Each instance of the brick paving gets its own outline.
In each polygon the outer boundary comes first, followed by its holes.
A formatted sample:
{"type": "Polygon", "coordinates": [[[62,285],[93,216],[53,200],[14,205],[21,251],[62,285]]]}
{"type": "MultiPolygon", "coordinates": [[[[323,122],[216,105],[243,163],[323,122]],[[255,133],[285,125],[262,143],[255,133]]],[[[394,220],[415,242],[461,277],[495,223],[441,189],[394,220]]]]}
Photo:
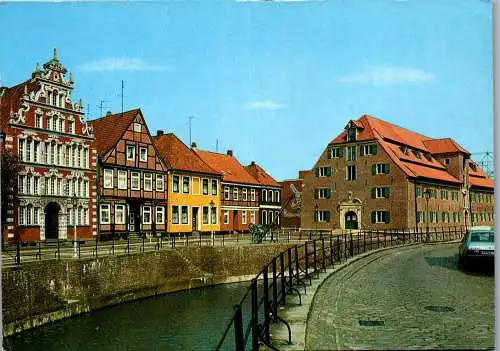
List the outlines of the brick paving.
{"type": "Polygon", "coordinates": [[[376,253],[364,259],[354,262],[342,270],[330,276],[317,290],[308,318],[306,333],[305,348],[312,350],[380,349],[477,349],[492,348],[494,344],[494,275],[487,272],[464,272],[458,268],[457,255],[458,244],[450,244],[428,245],[376,253]],[[426,306],[452,307],[455,311],[447,312],[437,312],[426,310],[426,306]],[[383,321],[383,326],[361,326],[359,320],[376,321],[383,321]]]}

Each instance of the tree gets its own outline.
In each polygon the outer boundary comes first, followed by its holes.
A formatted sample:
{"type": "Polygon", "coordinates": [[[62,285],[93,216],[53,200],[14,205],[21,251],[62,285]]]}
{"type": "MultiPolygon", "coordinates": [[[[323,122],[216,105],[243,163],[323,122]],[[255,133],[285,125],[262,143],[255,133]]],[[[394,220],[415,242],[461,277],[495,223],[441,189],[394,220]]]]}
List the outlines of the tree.
{"type": "Polygon", "coordinates": [[[2,244],[5,232],[4,229],[7,225],[7,214],[9,209],[16,213],[19,204],[18,189],[18,177],[21,167],[18,156],[11,151],[2,150],[1,165],[1,220],[2,226],[1,230],[2,238],[2,244]]]}

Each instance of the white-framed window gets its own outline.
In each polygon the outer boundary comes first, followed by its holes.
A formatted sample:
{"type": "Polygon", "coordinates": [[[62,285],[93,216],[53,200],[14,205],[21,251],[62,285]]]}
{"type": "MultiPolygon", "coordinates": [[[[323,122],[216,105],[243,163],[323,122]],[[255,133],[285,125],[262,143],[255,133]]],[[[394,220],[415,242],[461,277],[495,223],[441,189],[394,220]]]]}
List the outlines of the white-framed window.
{"type": "Polygon", "coordinates": [[[212,207],[211,210],[211,224],[217,224],[217,207],[212,207]]]}
{"type": "Polygon", "coordinates": [[[175,224],[179,224],[179,206],[172,206],[172,223],[175,224]]]}
{"type": "Polygon", "coordinates": [[[40,209],[38,208],[34,208],[33,224],[35,225],[39,225],[40,223],[39,219],[40,209]]]}
{"type": "Polygon", "coordinates": [[[25,139],[19,139],[18,150],[19,159],[22,161],[25,161],[26,141],[25,139]]]}
{"type": "Polygon", "coordinates": [[[373,211],[372,214],[372,222],[375,223],[389,223],[390,221],[390,213],[387,211],[373,211]]]}
{"type": "Polygon", "coordinates": [[[242,224],[246,224],[247,222],[247,212],[246,210],[242,210],[242,224]]]}
{"type": "Polygon", "coordinates": [[[189,193],[190,185],[190,177],[186,176],[183,176],[183,193],[189,193]]]}
{"type": "Polygon", "coordinates": [[[229,197],[230,191],[229,187],[224,187],[224,198],[225,200],[229,200],[229,197]]]}
{"type": "Polygon", "coordinates": [[[142,128],[141,129],[141,124],[139,123],[134,123],[133,128],[134,132],[141,132],[142,128]]]}
{"type": "Polygon", "coordinates": [[[25,194],[26,192],[26,176],[22,175],[19,175],[18,178],[18,189],[20,194],[25,194]]]}
{"type": "Polygon", "coordinates": [[[368,144],[360,146],[361,150],[361,155],[375,155],[377,152],[377,145],[375,144],[368,144]]]}
{"type": "Polygon", "coordinates": [[[274,202],[274,192],[271,190],[269,190],[269,192],[270,202],[274,202]]]}
{"type": "Polygon", "coordinates": [[[204,195],[208,195],[209,191],[208,189],[209,185],[209,183],[208,179],[202,179],[202,194],[204,195]]]}
{"type": "Polygon", "coordinates": [[[104,169],[104,188],[113,188],[113,169],[104,169]]]}
{"type": "Polygon", "coordinates": [[[356,160],[356,146],[348,146],[347,149],[347,159],[348,161],[352,161],[356,160]]]}
{"type": "Polygon", "coordinates": [[[242,190],[242,201],[247,201],[247,189],[245,188],[243,189],[242,190]]]}
{"type": "Polygon", "coordinates": [[[255,189],[251,189],[250,192],[250,201],[255,201],[255,189]]]}
{"type": "Polygon", "coordinates": [[[70,120],[69,119],[68,124],[69,133],[74,134],[75,134],[75,122],[70,120]]]}
{"type": "Polygon", "coordinates": [[[64,132],[64,121],[63,119],[59,119],[59,124],[58,129],[60,132],[64,132]]]}
{"type": "Polygon", "coordinates": [[[267,220],[267,211],[265,210],[263,210],[261,216],[262,216],[261,220],[261,224],[265,224],[264,225],[268,223],[267,220]]]}
{"type": "Polygon", "coordinates": [[[39,141],[35,141],[34,144],[34,155],[33,162],[38,163],[40,162],[40,143],[39,141]]]}
{"type": "Polygon", "coordinates": [[[172,192],[177,193],[179,192],[179,187],[180,177],[178,175],[174,175],[172,178],[172,192]]]}
{"type": "Polygon", "coordinates": [[[138,172],[131,172],[131,189],[134,190],[139,190],[140,188],[140,173],[138,172]]]}
{"type": "Polygon", "coordinates": [[[238,188],[234,187],[233,188],[233,200],[236,201],[238,200],[238,188]]]}
{"type": "Polygon", "coordinates": [[[162,206],[157,206],[156,209],[156,224],[164,224],[164,217],[165,219],[164,212],[164,207],[162,206]]]}
{"type": "Polygon", "coordinates": [[[278,202],[279,204],[280,200],[280,193],[277,189],[275,192],[275,198],[276,202],[278,202]]]}
{"type": "Polygon", "coordinates": [[[145,224],[151,224],[151,207],[149,206],[143,206],[142,209],[142,213],[143,219],[142,223],[145,224]]]}
{"type": "Polygon", "coordinates": [[[25,225],[26,221],[26,208],[24,206],[20,206],[18,210],[18,224],[21,225],[25,225]]]}
{"type": "Polygon", "coordinates": [[[217,195],[218,191],[218,183],[216,179],[213,179],[211,182],[211,191],[212,195],[217,195]]]}
{"type": "Polygon", "coordinates": [[[115,207],[115,223],[118,224],[125,224],[125,205],[121,204],[116,204],[115,207]]]}
{"type": "Polygon", "coordinates": [[[148,149],[145,147],[141,147],[139,148],[140,154],[140,161],[143,162],[147,162],[148,154],[148,149]]]}
{"type": "Polygon", "coordinates": [[[223,220],[224,224],[229,224],[229,210],[224,210],[223,215],[223,220]]]}
{"type": "Polygon", "coordinates": [[[152,191],[152,174],[150,173],[144,173],[144,190],[147,191],[152,191]]]}
{"type": "Polygon", "coordinates": [[[136,160],[135,159],[135,146],[131,145],[127,145],[126,148],[126,159],[132,161],[136,160]]]}
{"type": "Polygon", "coordinates": [[[34,195],[40,195],[39,190],[40,189],[39,186],[39,177],[34,177],[33,182],[33,191],[34,195]]]}
{"type": "Polygon", "coordinates": [[[331,148],[329,149],[328,158],[342,158],[344,153],[344,147],[334,147],[336,148],[331,148]]]}
{"type": "Polygon", "coordinates": [[[386,187],[375,187],[377,188],[372,188],[372,198],[388,198],[390,195],[390,188],[386,187]]]}
{"type": "Polygon", "coordinates": [[[57,131],[57,127],[58,123],[56,122],[58,122],[58,118],[54,117],[52,120],[52,130],[57,131]]]}
{"type": "Polygon", "coordinates": [[[261,201],[263,202],[267,202],[267,190],[263,189],[261,192],[261,201]]]}
{"type": "Polygon", "coordinates": [[[42,115],[43,114],[37,113],[35,117],[35,127],[38,128],[43,128],[42,123],[42,115]]]}
{"type": "Polygon", "coordinates": [[[372,166],[372,174],[388,174],[389,172],[389,164],[376,164],[372,166]]]}
{"type": "Polygon", "coordinates": [[[255,210],[251,210],[250,213],[250,223],[255,224],[255,210]]]}
{"type": "Polygon", "coordinates": [[[279,211],[275,211],[275,215],[276,225],[279,225],[280,223],[279,211]]]}
{"type": "Polygon", "coordinates": [[[350,181],[355,181],[356,179],[356,166],[354,165],[348,165],[346,168],[346,179],[350,181]]]}
{"type": "Polygon", "coordinates": [[[164,191],[164,175],[162,174],[156,174],[156,187],[155,185],[156,191],[164,191]]]}
{"type": "Polygon", "coordinates": [[[329,177],[332,175],[332,171],[331,167],[319,167],[317,168],[316,169],[316,177],[329,177]]]}
{"type": "Polygon", "coordinates": [[[117,170],[118,176],[118,189],[127,189],[127,171],[123,170],[117,170]]]}
{"type": "Polygon", "coordinates": [[[324,210],[317,210],[319,211],[315,212],[315,222],[329,222],[331,217],[330,211],[324,210]]]}
{"type": "Polygon", "coordinates": [[[209,207],[205,206],[203,206],[202,211],[202,223],[205,224],[209,224],[209,207]]]}
{"type": "Polygon", "coordinates": [[[181,209],[181,223],[184,224],[188,224],[189,220],[188,219],[188,206],[182,206],[181,209]]]}
{"type": "Polygon", "coordinates": [[[103,224],[109,224],[110,222],[110,205],[108,204],[101,204],[100,207],[100,222],[103,224]]]}

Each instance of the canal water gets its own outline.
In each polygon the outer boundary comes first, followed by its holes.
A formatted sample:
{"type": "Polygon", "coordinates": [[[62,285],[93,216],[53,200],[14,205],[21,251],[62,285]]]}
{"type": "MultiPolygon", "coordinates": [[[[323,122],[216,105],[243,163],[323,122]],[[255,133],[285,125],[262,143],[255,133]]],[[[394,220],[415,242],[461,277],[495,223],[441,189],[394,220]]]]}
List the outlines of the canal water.
{"type": "MultiPolygon", "coordinates": [[[[250,283],[244,282],[190,290],[163,295],[111,307],[76,316],[14,335],[4,340],[4,347],[6,351],[140,351],[181,350],[213,350],[217,344],[232,313],[234,304],[238,304],[250,283]]],[[[232,329],[224,348],[228,350],[235,349],[230,340],[234,340],[234,332],[232,329]]]]}

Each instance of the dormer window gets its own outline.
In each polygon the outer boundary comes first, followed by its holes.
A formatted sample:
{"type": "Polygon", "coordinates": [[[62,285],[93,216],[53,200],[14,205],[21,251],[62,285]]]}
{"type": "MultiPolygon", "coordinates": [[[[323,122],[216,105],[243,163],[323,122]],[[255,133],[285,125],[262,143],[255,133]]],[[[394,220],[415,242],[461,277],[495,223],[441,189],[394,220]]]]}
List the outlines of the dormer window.
{"type": "Polygon", "coordinates": [[[470,167],[473,171],[477,171],[476,165],[472,163],[470,163],[470,167]]]}
{"type": "Polygon", "coordinates": [[[421,155],[419,150],[414,150],[412,151],[416,158],[421,159],[421,155]]]}
{"type": "Polygon", "coordinates": [[[354,127],[350,127],[347,132],[347,141],[355,141],[356,139],[356,128],[354,127]]]}
{"type": "Polygon", "coordinates": [[[408,148],[405,146],[400,146],[400,149],[403,154],[408,155],[408,148]]]}
{"type": "Polygon", "coordinates": [[[450,164],[450,160],[451,159],[447,158],[445,160],[445,165],[449,165],[450,164]]]}
{"type": "Polygon", "coordinates": [[[427,161],[431,162],[432,160],[430,153],[424,153],[424,157],[428,160],[427,161]]]}

